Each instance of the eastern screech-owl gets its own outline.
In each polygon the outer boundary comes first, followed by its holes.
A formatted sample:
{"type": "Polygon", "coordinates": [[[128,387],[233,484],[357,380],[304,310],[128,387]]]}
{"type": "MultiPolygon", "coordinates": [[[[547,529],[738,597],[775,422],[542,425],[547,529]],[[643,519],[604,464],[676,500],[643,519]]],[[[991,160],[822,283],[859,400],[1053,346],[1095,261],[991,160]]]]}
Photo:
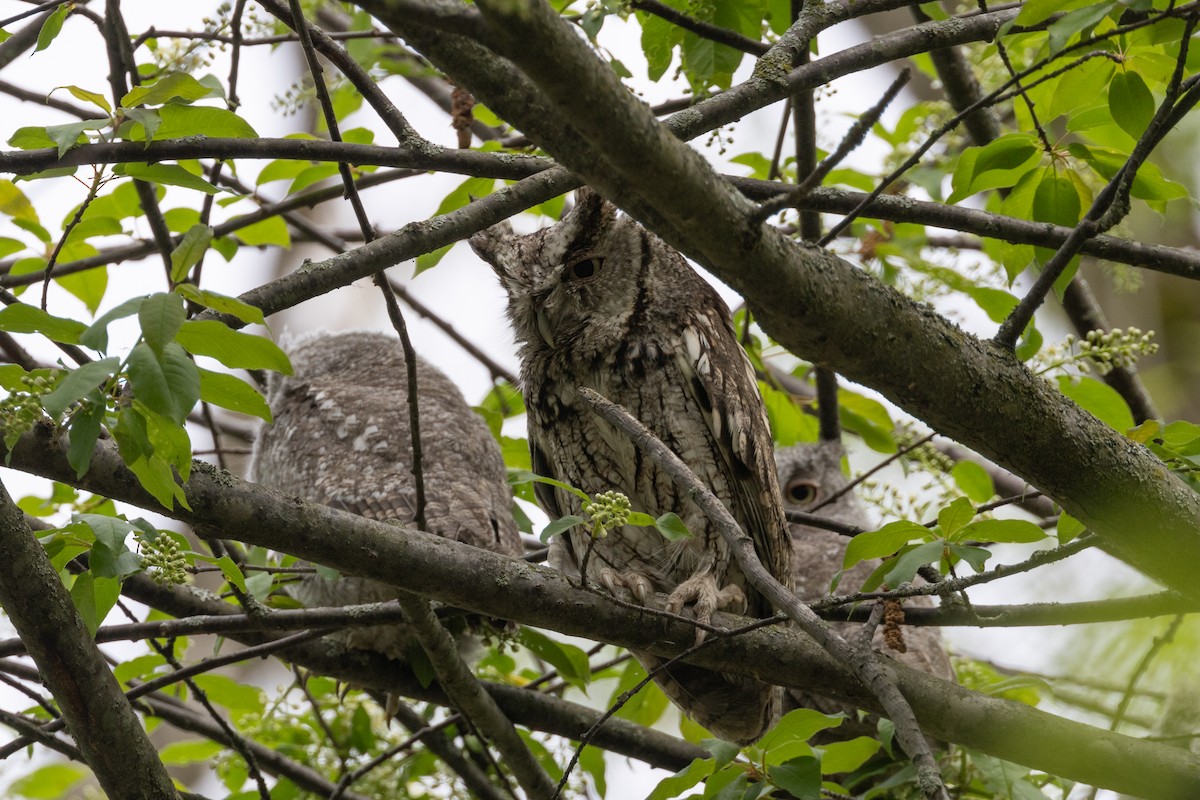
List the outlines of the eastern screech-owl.
{"type": "MultiPolygon", "coordinates": [[[[652,529],[627,526],[595,541],[578,526],[552,542],[551,565],[578,576],[588,548],[586,580],[613,590],[622,585],[644,604],[653,592],[667,593],[669,610],[691,604],[697,618],[707,620],[719,606],[763,617],[773,613],[769,603],[750,586],[722,539],[691,497],[624,435],[591,412],[578,395],[578,387],[589,387],[624,407],[678,454],[727,506],[753,540],[760,559],[777,579],[789,586],[789,548],[772,459],[772,441],[751,366],[737,341],[726,304],[675,250],[589,189],[582,189],[574,209],[558,224],[528,236],[515,236],[506,224],[473,235],[471,247],[494,268],[509,296],[508,310],[520,350],[533,470],[594,494],[616,489],[628,496],[635,510],[656,515],[677,512],[694,537],[670,543],[652,529]]],[[[744,678],[678,664],[657,675],[658,684],[684,712],[723,738],[743,745],[759,738],[776,718],[781,695],[775,688],[744,678]]],[[[552,519],[581,512],[577,497],[538,483],[537,499],[552,519]]],[[[651,671],[663,662],[651,654],[633,653],[651,671]]]]}
{"type": "MultiPolygon", "coordinates": [[[[294,372],[293,376],[272,375],[266,393],[275,421],[263,426],[255,444],[249,473],[251,480],[300,497],[377,520],[410,523],[414,520],[416,491],[413,474],[405,357],[399,340],[374,332],[308,334],[287,346],[294,372]]],[[[521,543],[511,511],[512,500],[499,447],[483,421],[468,406],[456,386],[440,371],[418,358],[417,378],[427,525],[430,533],[509,555],[521,553],[521,543]]],[[[379,602],[396,598],[395,590],[379,582],[347,575],[332,580],[307,575],[286,590],[308,607],[379,602]]],[[[350,628],[340,639],[348,646],[402,659],[412,644],[403,625],[350,628]]]]}
{"type": "MultiPolygon", "coordinates": [[[[779,448],[775,454],[780,487],[786,507],[802,511],[811,510],[848,485],[840,466],[844,452],[839,442],[822,442],[779,448]]],[[[831,581],[842,566],[849,538],[828,530],[792,523],[792,569],[796,593],[802,600],[812,601],[830,594],[831,581]]],[[[886,646],[882,629],[877,630],[873,639],[874,648],[909,666],[948,680],[955,679],[938,630],[934,627],[905,627],[904,632],[906,651],[898,652],[886,646]]],[[[847,492],[815,512],[830,519],[868,529],[872,527],[866,511],[852,493],[847,492]]],[[[846,712],[850,721],[856,720],[855,709],[843,703],[792,689],[786,693],[784,708],[809,707],[828,713],[846,712]]],[[[880,563],[877,558],[856,564],[842,576],[835,593],[845,594],[857,591],[880,563]]],[[[849,721],[830,733],[835,739],[873,733],[875,724],[856,725],[849,721]]],[[[860,626],[855,623],[837,623],[832,626],[844,636],[852,636],[860,626]]],[[[904,601],[911,607],[930,607],[932,603],[929,597],[915,597],[904,601]]]]}

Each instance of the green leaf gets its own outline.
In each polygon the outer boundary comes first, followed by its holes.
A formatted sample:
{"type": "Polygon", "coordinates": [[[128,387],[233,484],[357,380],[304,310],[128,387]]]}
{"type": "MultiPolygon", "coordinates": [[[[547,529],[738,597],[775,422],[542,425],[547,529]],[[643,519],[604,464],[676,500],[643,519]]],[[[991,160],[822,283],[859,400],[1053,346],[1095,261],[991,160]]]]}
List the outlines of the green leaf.
{"type": "Polygon", "coordinates": [[[578,647],[552,639],[539,631],[521,625],[517,637],[518,642],[542,659],[552,665],[563,679],[582,690],[592,680],[587,653],[578,647]]]}
{"type": "Polygon", "coordinates": [[[834,774],[854,771],[860,767],[876,753],[880,750],[882,745],[878,739],[865,736],[861,736],[847,741],[832,742],[822,746],[821,769],[825,774],[834,774]]]}
{"type": "Polygon", "coordinates": [[[99,107],[106,113],[111,114],[112,108],[106,97],[100,93],[89,91],[77,86],[71,85],[70,86],[56,87],[55,91],[59,88],[64,88],[68,90],[72,96],[84,102],[90,102],[99,107]]]}
{"type": "Polygon", "coordinates": [[[175,340],[193,355],[211,357],[231,368],[254,369],[269,369],[287,375],[292,374],[291,364],[286,354],[269,339],[236,331],[220,322],[208,320],[189,320],[182,325],[175,340]]]}
{"type": "Polygon", "coordinates": [[[693,537],[694,535],[674,512],[668,512],[655,519],[654,524],[657,531],[666,539],[673,542],[693,537]]]}
{"type": "Polygon", "coordinates": [[[592,500],[585,492],[561,481],[555,479],[537,475],[527,470],[512,470],[508,473],[507,481],[510,486],[533,482],[550,485],[568,492],[585,501],[592,500]]]}
{"type": "MultiPolygon", "coordinates": [[[[108,286],[108,273],[106,268],[98,267],[71,274],[66,274],[53,278],[56,283],[82,302],[91,314],[95,314],[103,300],[108,286]]],[[[98,253],[91,244],[76,245],[67,244],[59,254],[63,261],[89,257],[98,253]]]]}
{"type": "Polygon", "coordinates": [[[235,376],[199,368],[200,382],[200,400],[237,412],[261,418],[269,423],[272,419],[270,408],[263,396],[250,384],[235,376]]]}
{"type": "Polygon", "coordinates": [[[0,180],[0,212],[14,219],[21,219],[33,222],[38,222],[38,214],[28,198],[11,180],[0,180]]]}
{"type": "Polygon", "coordinates": [[[56,386],[54,390],[42,398],[42,407],[51,417],[57,420],[72,405],[115,374],[121,362],[116,356],[83,364],[72,371],[56,386]]]}
{"type": "Polygon", "coordinates": [[[997,139],[982,148],[968,148],[959,159],[952,177],[953,192],[946,202],[956,203],[980,191],[1014,186],[1024,174],[1034,167],[1041,156],[1041,150],[1035,138],[1028,134],[1008,134],[997,139]]]}
{"type": "Polygon", "coordinates": [[[284,248],[290,247],[291,242],[286,223],[280,216],[274,216],[234,230],[232,235],[247,245],[255,247],[276,246],[284,248]]]}
{"type": "Polygon", "coordinates": [[[973,519],[976,513],[974,505],[966,498],[959,497],[954,499],[949,505],[939,510],[938,517],[938,524],[944,537],[948,539],[953,538],[957,532],[973,519]]]}
{"type": "Polygon", "coordinates": [[[196,366],[176,342],[168,342],[159,357],[146,343],[138,344],[130,354],[127,365],[129,378],[134,390],[134,396],[152,410],[163,415],[180,426],[200,398],[200,380],[196,366]]]}
{"type": "Polygon", "coordinates": [[[89,632],[94,636],[96,631],[116,602],[120,595],[120,581],[113,577],[98,577],[92,570],[76,576],[70,592],[74,604],[89,632]]]}
{"type": "Polygon", "coordinates": [[[189,271],[204,255],[213,237],[213,230],[210,226],[202,224],[195,224],[185,233],[180,242],[171,253],[171,280],[176,283],[184,281],[187,277],[189,271]]]}
{"type": "Polygon", "coordinates": [[[140,485],[168,510],[172,508],[176,501],[184,508],[190,509],[184,492],[177,482],[170,464],[160,456],[153,454],[126,461],[127,466],[139,480],[140,485]]]}
{"type": "Polygon", "coordinates": [[[171,742],[158,750],[158,757],[165,764],[172,764],[176,765],[208,762],[225,748],[222,745],[207,739],[192,739],[181,741],[171,742]]]}
{"type": "Polygon", "coordinates": [[[699,784],[713,772],[714,764],[711,759],[695,759],[691,764],[673,775],[661,780],[651,793],[647,795],[646,800],[667,800],[678,797],[687,790],[699,784]]]}
{"type": "Polygon", "coordinates": [[[815,757],[806,756],[793,759],[778,766],[768,767],[768,775],[774,784],[788,792],[798,800],[820,800],[822,764],[815,757]]]}
{"type": "Polygon", "coordinates": [[[0,310],[0,330],[12,333],[39,333],[54,341],[66,344],[78,344],[86,326],[75,320],[61,318],[49,314],[34,306],[21,303],[10,305],[0,310]]]}
{"type": "Polygon", "coordinates": [[[265,319],[261,309],[238,299],[206,290],[202,290],[189,283],[181,283],[175,287],[174,291],[190,301],[222,313],[230,314],[247,324],[265,324],[265,319]]]}
{"type": "Polygon", "coordinates": [[[554,536],[564,532],[577,525],[585,525],[589,522],[586,518],[575,515],[568,515],[549,523],[543,530],[539,536],[539,538],[543,543],[547,543],[554,536]]]}
{"type": "Polygon", "coordinates": [[[106,411],[104,397],[96,397],[92,402],[84,406],[74,417],[70,428],[67,458],[69,465],[75,469],[77,478],[81,478],[87,472],[96,442],[99,438],[106,411]]]}
{"type": "Polygon", "coordinates": [[[78,338],[79,344],[104,353],[108,348],[108,339],[107,326],[117,319],[128,317],[138,313],[142,303],[146,300],[146,296],[130,298],[110,310],[96,320],[82,332],[78,338]]]}
{"type": "Polygon", "coordinates": [[[1067,376],[1059,376],[1057,380],[1061,392],[1081,407],[1111,427],[1122,433],[1134,427],[1134,420],[1127,404],[1119,394],[1105,383],[1089,377],[1083,377],[1074,380],[1067,376]]]}
{"type": "Polygon", "coordinates": [[[959,560],[964,561],[971,565],[975,572],[981,572],[984,568],[987,561],[992,555],[987,549],[968,545],[958,544],[951,544],[946,548],[950,555],[959,560]]]}
{"type": "Polygon", "coordinates": [[[200,191],[210,195],[216,194],[222,190],[177,164],[152,164],[132,162],[113,166],[113,173],[161,185],[170,185],[200,191]]]}
{"type": "Polygon", "coordinates": [[[1056,532],[1060,546],[1068,543],[1074,539],[1086,530],[1086,526],[1081,522],[1065,512],[1060,514],[1059,518],[1056,525],[1056,532]]]}
{"type": "Polygon", "coordinates": [[[225,109],[212,107],[171,104],[158,109],[160,124],[151,137],[147,137],[144,130],[139,132],[136,124],[130,134],[130,139],[141,140],[151,138],[156,141],[202,135],[212,138],[257,138],[257,134],[250,124],[236,114],[225,109]]]}
{"type": "Polygon", "coordinates": [[[812,415],[805,414],[790,395],[777,389],[763,381],[759,381],[758,386],[766,408],[772,436],[777,444],[785,447],[801,442],[816,441],[819,424],[812,415]]]}
{"type": "Polygon", "coordinates": [[[85,120],[53,126],[47,126],[45,130],[47,135],[54,143],[59,159],[73,147],[87,142],[87,138],[82,133],[87,130],[98,130],[108,127],[110,120],[106,119],[99,119],[85,120]]]}
{"type": "Polygon", "coordinates": [[[847,546],[842,569],[847,569],[864,560],[885,557],[893,554],[910,541],[914,539],[928,539],[931,535],[930,531],[925,527],[907,520],[898,520],[887,524],[876,531],[862,533],[852,538],[847,546]]]}
{"type": "Polygon", "coordinates": [[[991,499],[995,493],[993,480],[987,471],[977,463],[970,461],[960,461],[951,469],[951,476],[960,490],[964,492],[970,500],[976,503],[984,503],[991,499]]]}
{"type": "Polygon", "coordinates": [[[244,593],[247,591],[246,581],[243,573],[239,566],[228,556],[223,556],[212,562],[221,569],[222,573],[230,585],[234,586],[244,593]]]}
{"type": "Polygon", "coordinates": [[[87,524],[97,539],[92,548],[89,565],[91,573],[96,577],[119,578],[135,573],[141,569],[140,559],[125,545],[126,537],[135,529],[129,523],[118,518],[95,514],[76,514],[72,519],[87,524]]]}
{"type": "MultiPolygon", "coordinates": [[[[772,753],[778,748],[799,742],[805,743],[818,732],[839,726],[845,719],[845,714],[828,715],[809,708],[799,708],[786,713],[776,725],[755,745],[765,752],[772,753]]],[[[802,752],[811,753],[811,750],[802,752]]]]}
{"type": "Polygon", "coordinates": [[[55,9],[46,19],[38,33],[37,42],[33,53],[36,53],[46,49],[59,34],[68,15],[74,8],[74,3],[64,2],[55,9]]]}
{"type": "Polygon", "coordinates": [[[1029,543],[1042,541],[1048,536],[1043,529],[1029,521],[1016,519],[991,519],[972,522],[962,529],[960,539],[973,539],[984,542],[1017,543],[1029,543]]]}
{"type": "Polygon", "coordinates": [[[940,560],[943,554],[944,542],[934,540],[917,546],[899,556],[884,577],[884,583],[893,587],[912,581],[921,566],[940,560]]]}
{"type": "Polygon", "coordinates": [[[46,765],[14,781],[7,790],[10,794],[35,800],[57,800],[68,795],[68,790],[90,773],[84,767],[73,764],[60,763],[46,765]]]}
{"type": "Polygon", "coordinates": [[[1089,5],[1095,0],[1027,0],[1022,6],[1020,12],[1015,20],[1015,24],[1025,26],[1032,26],[1057,13],[1071,10],[1089,5]]]}
{"type": "Polygon", "coordinates": [[[158,357],[162,357],[165,346],[172,341],[186,318],[186,312],[180,297],[173,293],[157,293],[144,299],[139,307],[138,316],[144,340],[158,357]]]}
{"type": "Polygon", "coordinates": [[[120,105],[128,109],[146,105],[159,105],[175,99],[180,99],[189,102],[214,95],[213,89],[201,83],[189,74],[181,72],[168,72],[152,83],[139,86],[132,89],[121,99],[120,105]]]}
{"type": "Polygon", "coordinates": [[[224,675],[210,673],[195,676],[193,680],[208,696],[211,701],[233,711],[247,711],[261,714],[265,708],[262,690],[254,686],[244,685],[224,675]]]}
{"type": "Polygon", "coordinates": [[[1152,93],[1141,76],[1136,72],[1126,70],[1115,72],[1109,85],[1109,110],[1114,120],[1128,135],[1136,140],[1141,137],[1154,115],[1156,106],[1152,93]]]}

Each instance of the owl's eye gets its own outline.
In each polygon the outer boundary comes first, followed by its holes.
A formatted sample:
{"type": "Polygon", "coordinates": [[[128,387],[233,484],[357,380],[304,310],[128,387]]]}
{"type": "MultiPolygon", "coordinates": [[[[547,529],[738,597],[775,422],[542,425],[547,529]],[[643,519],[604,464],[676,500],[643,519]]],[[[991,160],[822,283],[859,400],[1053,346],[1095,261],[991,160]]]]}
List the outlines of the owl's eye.
{"type": "Polygon", "coordinates": [[[567,265],[566,274],[566,279],[569,281],[590,279],[600,272],[603,260],[595,257],[584,257],[567,265]]]}
{"type": "Polygon", "coordinates": [[[818,489],[815,483],[805,480],[795,480],[787,485],[784,492],[786,501],[800,505],[810,505],[816,501],[818,493],[818,489]]]}

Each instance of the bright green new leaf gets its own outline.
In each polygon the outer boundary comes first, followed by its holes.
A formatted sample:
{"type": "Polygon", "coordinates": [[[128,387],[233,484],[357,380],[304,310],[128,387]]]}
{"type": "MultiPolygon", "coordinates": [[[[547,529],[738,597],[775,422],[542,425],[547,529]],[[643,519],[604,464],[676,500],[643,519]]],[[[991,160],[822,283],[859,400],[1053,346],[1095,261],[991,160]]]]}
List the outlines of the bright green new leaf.
{"type": "Polygon", "coordinates": [[[292,374],[291,364],[286,354],[273,342],[266,338],[236,331],[220,322],[209,320],[189,320],[182,325],[175,340],[193,355],[211,357],[230,368],[253,369],[269,369],[287,375],[292,374]]]}
{"type": "Polygon", "coordinates": [[[68,795],[71,788],[90,773],[83,766],[67,763],[56,763],[41,767],[11,783],[7,791],[13,795],[36,800],[57,800],[68,795]]]}
{"type": "Polygon", "coordinates": [[[186,318],[186,311],[181,298],[175,293],[157,293],[144,299],[138,310],[138,316],[144,340],[157,355],[161,358],[165,346],[172,341],[186,318]]]}
{"type": "Polygon", "coordinates": [[[184,491],[177,482],[171,466],[167,461],[155,454],[125,461],[127,466],[139,480],[140,485],[168,510],[172,508],[176,501],[183,507],[190,510],[184,491]]]}
{"type": "Polygon", "coordinates": [[[165,164],[161,163],[151,164],[133,162],[114,166],[113,173],[161,185],[170,185],[199,191],[212,195],[222,190],[177,164],[165,164]]]}
{"type": "Polygon", "coordinates": [[[878,530],[861,534],[852,538],[847,546],[844,558],[843,569],[847,569],[864,560],[885,557],[893,554],[910,541],[914,539],[928,539],[932,533],[924,526],[905,520],[898,520],[887,524],[878,530]]]}
{"type": "Polygon", "coordinates": [[[78,86],[70,85],[71,86],[56,87],[55,91],[59,88],[64,88],[68,90],[73,97],[85,102],[90,102],[101,108],[105,113],[112,114],[112,108],[107,98],[102,94],[86,90],[78,86]]]}
{"type": "Polygon", "coordinates": [[[917,546],[899,556],[895,561],[891,568],[884,577],[884,582],[889,586],[894,587],[912,581],[921,566],[940,560],[943,554],[944,542],[934,540],[917,546]]]}
{"type": "Polygon", "coordinates": [[[585,525],[589,522],[586,518],[576,515],[568,515],[549,523],[543,530],[538,538],[544,543],[548,543],[550,539],[554,536],[564,532],[577,525],[585,525]]]}
{"type": "Polygon", "coordinates": [[[70,592],[74,604],[89,632],[93,635],[115,604],[120,595],[120,581],[114,577],[99,577],[89,570],[76,576],[70,592]]]}
{"type": "Polygon", "coordinates": [[[1056,525],[1056,532],[1060,546],[1068,543],[1074,539],[1086,530],[1086,526],[1081,522],[1065,512],[1060,514],[1059,518],[1056,525]]]}
{"type": "Polygon", "coordinates": [[[254,247],[276,246],[286,248],[290,247],[291,242],[286,223],[281,217],[274,216],[234,230],[233,235],[245,244],[254,247]]]}
{"type": "Polygon", "coordinates": [[[662,779],[645,800],[667,800],[678,797],[687,790],[699,784],[712,773],[714,766],[712,759],[695,759],[689,766],[673,775],[662,779]]]}
{"type": "Polygon", "coordinates": [[[1065,395],[1087,411],[1116,430],[1122,433],[1134,427],[1134,420],[1127,404],[1120,394],[1103,382],[1086,376],[1076,379],[1066,376],[1059,376],[1057,380],[1060,389],[1065,395]]]}
{"type": "Polygon", "coordinates": [[[34,53],[40,52],[48,47],[61,31],[65,20],[68,15],[74,8],[74,3],[64,2],[55,9],[46,19],[39,31],[34,53]]]}
{"type": "Polygon", "coordinates": [[[0,330],[12,333],[39,333],[54,341],[66,344],[78,344],[86,326],[75,320],[61,318],[49,314],[34,306],[23,304],[12,304],[0,310],[0,330]]]}
{"type": "Polygon", "coordinates": [[[261,394],[251,385],[236,376],[199,368],[200,384],[200,398],[205,402],[244,414],[255,416],[269,422],[273,419],[269,406],[261,394]]]}
{"type": "Polygon", "coordinates": [[[115,374],[120,364],[119,358],[112,357],[83,364],[73,370],[56,386],[54,390],[42,398],[43,409],[54,419],[59,419],[68,408],[115,374]]]}
{"type": "Polygon", "coordinates": [[[823,752],[821,760],[821,770],[828,774],[851,772],[859,768],[881,748],[880,740],[871,737],[861,736],[847,741],[832,742],[822,746],[823,752]]]}
{"type": "Polygon", "coordinates": [[[694,535],[674,512],[667,512],[654,521],[654,525],[660,534],[669,541],[678,541],[683,539],[690,538],[694,535]]]}
{"type": "Polygon", "coordinates": [[[984,542],[1017,543],[1029,543],[1042,541],[1048,536],[1043,529],[1029,521],[1017,519],[991,519],[972,522],[962,529],[960,539],[972,539],[984,542]]]}
{"type": "Polygon", "coordinates": [[[196,367],[178,343],[168,342],[159,356],[147,343],[139,343],[130,354],[127,365],[130,381],[134,390],[134,396],[152,410],[181,425],[200,397],[200,378],[196,367]]]}
{"type": "Polygon", "coordinates": [[[939,510],[938,515],[938,524],[944,537],[948,539],[953,538],[976,514],[974,506],[967,498],[958,497],[954,499],[949,505],[939,510]]]}
{"type": "Polygon", "coordinates": [[[951,469],[951,476],[960,490],[964,492],[970,500],[976,503],[984,503],[991,499],[995,493],[994,483],[988,472],[980,465],[971,461],[960,461],[951,469]]]}
{"type": "Polygon", "coordinates": [[[214,95],[213,90],[190,75],[182,72],[168,72],[152,83],[139,86],[132,89],[121,99],[121,106],[127,109],[145,105],[158,105],[177,99],[189,102],[214,95]]]}
{"type": "Polygon", "coordinates": [[[178,283],[184,281],[192,267],[201,260],[213,237],[213,230],[210,226],[202,224],[195,224],[185,233],[180,242],[171,253],[171,281],[178,283]]]}
{"type": "MultiPolygon", "coordinates": [[[[807,708],[798,708],[787,713],[780,720],[759,742],[756,746],[769,754],[773,753],[779,748],[796,743],[805,743],[816,733],[841,725],[845,718],[845,714],[829,715],[807,708]]],[[[790,754],[787,758],[797,757],[790,754]]],[[[803,753],[811,753],[811,750],[807,750],[803,753]]]]}
{"type": "Polygon", "coordinates": [[[51,126],[47,126],[45,130],[47,135],[54,142],[59,159],[72,148],[76,146],[87,142],[87,137],[82,134],[87,130],[98,130],[107,127],[110,121],[106,119],[83,120],[75,122],[51,126]]]}
{"type": "MultiPolygon", "coordinates": [[[[225,109],[212,107],[171,104],[157,110],[160,122],[152,137],[155,141],[202,135],[212,138],[257,138],[258,135],[249,123],[234,113],[225,109]]],[[[134,131],[129,138],[138,139],[146,138],[144,132],[139,136],[134,131]]]]}
{"type": "Polygon", "coordinates": [[[28,198],[12,181],[4,179],[0,181],[0,212],[14,219],[22,219],[37,222],[39,216],[28,198]]]}

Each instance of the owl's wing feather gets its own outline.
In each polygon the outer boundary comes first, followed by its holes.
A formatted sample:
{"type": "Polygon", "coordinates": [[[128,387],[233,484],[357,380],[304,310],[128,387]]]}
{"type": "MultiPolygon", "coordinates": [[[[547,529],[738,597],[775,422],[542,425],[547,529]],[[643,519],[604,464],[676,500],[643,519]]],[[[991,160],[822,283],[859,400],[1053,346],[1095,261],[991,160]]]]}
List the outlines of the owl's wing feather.
{"type": "Polygon", "coordinates": [[[754,541],[757,554],[768,571],[785,586],[791,586],[790,546],[777,483],[768,423],[761,403],[755,403],[759,395],[752,368],[727,321],[714,310],[709,310],[682,332],[683,347],[677,356],[690,380],[686,382],[686,389],[704,411],[708,427],[728,467],[734,515],[754,541]],[[732,369],[713,369],[714,364],[734,365],[732,369]]]}

